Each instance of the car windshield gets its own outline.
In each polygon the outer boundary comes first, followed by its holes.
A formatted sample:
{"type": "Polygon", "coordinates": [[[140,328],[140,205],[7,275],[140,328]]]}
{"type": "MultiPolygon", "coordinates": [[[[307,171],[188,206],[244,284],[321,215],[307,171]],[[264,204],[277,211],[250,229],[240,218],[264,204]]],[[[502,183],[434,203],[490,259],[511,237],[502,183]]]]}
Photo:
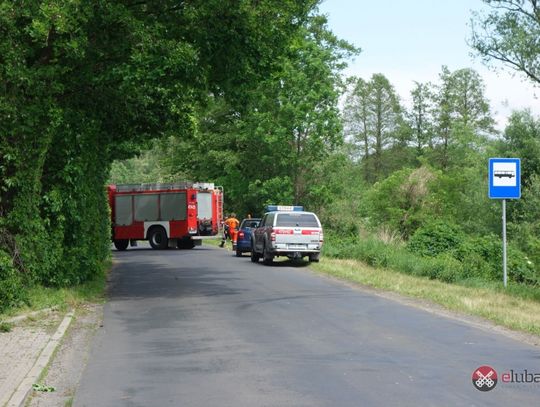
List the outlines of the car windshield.
{"type": "Polygon", "coordinates": [[[276,224],[277,227],[319,227],[319,224],[315,215],[307,213],[281,213],[283,214],[278,214],[276,224]]]}
{"type": "Polygon", "coordinates": [[[253,228],[257,227],[260,221],[260,219],[244,219],[241,224],[240,228],[253,228]]]}

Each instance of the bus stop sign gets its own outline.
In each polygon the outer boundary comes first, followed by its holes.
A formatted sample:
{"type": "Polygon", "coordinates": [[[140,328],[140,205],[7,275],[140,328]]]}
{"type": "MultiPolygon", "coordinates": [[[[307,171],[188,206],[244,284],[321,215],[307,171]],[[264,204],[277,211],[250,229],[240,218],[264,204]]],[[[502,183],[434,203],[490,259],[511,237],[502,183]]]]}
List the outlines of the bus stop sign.
{"type": "Polygon", "coordinates": [[[520,158],[489,158],[489,198],[494,199],[519,199],[521,194],[520,181],[521,176],[520,167],[520,158]]]}

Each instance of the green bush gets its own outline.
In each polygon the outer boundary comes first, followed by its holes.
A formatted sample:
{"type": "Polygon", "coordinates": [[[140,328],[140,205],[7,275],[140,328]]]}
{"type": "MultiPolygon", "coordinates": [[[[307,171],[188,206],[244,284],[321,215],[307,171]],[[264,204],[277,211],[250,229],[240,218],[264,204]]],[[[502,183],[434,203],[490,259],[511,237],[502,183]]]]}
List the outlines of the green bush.
{"type": "Polygon", "coordinates": [[[446,222],[438,221],[423,226],[417,230],[410,239],[407,245],[408,250],[419,255],[433,257],[443,253],[447,253],[454,250],[465,240],[465,236],[462,230],[456,225],[446,222]]]}
{"type": "MultiPolygon", "coordinates": [[[[429,255],[420,255],[411,251],[410,246],[404,247],[387,244],[373,237],[362,238],[358,237],[342,239],[332,235],[327,235],[327,240],[323,249],[323,254],[328,257],[360,260],[371,266],[391,269],[408,274],[436,279],[447,282],[453,282],[474,279],[480,281],[502,281],[502,251],[500,239],[495,236],[475,238],[460,234],[459,229],[455,229],[443,227],[432,227],[429,232],[438,239],[432,244],[428,244],[426,229],[420,231],[414,248],[429,255]],[[458,231],[452,235],[460,239],[447,239],[441,235],[444,230],[458,231]]],[[[540,285],[540,276],[535,271],[533,265],[521,251],[509,244],[508,251],[508,274],[511,281],[532,285],[540,285]]]]}
{"type": "MultiPolygon", "coordinates": [[[[467,271],[467,277],[479,278],[485,280],[498,281],[502,280],[503,271],[502,246],[502,242],[501,238],[495,235],[490,235],[481,237],[469,237],[461,242],[461,243],[453,252],[454,257],[459,260],[467,271]]],[[[540,277],[536,271],[533,262],[529,260],[527,256],[512,243],[509,243],[507,247],[507,264],[508,276],[510,280],[515,282],[536,285],[540,284],[540,277]]]]}
{"type": "Polygon", "coordinates": [[[463,277],[463,269],[461,263],[448,254],[442,254],[438,256],[430,258],[420,257],[402,247],[387,244],[372,237],[363,238],[337,239],[333,236],[328,239],[323,248],[323,252],[325,256],[344,259],[354,259],[362,261],[373,267],[380,267],[393,269],[397,271],[409,274],[447,281],[454,281],[463,277]]]}
{"type": "Polygon", "coordinates": [[[23,281],[19,272],[13,267],[13,263],[11,258],[8,254],[1,250],[0,251],[0,313],[10,307],[18,306],[26,301],[26,292],[24,289],[23,281]]]}

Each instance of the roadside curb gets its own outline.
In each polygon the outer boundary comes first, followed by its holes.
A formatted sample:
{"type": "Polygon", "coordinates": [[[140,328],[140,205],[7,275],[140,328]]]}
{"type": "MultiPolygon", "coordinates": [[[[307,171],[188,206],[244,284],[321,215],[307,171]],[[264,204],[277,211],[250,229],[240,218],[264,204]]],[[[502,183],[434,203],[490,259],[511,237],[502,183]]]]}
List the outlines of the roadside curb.
{"type": "Polygon", "coordinates": [[[74,316],[74,311],[72,310],[66,314],[56,331],[51,337],[34,364],[23,380],[12,395],[5,406],[8,407],[19,407],[23,406],[32,388],[32,386],[39,378],[42,372],[47,366],[53,355],[57,347],[62,339],[74,316]]]}

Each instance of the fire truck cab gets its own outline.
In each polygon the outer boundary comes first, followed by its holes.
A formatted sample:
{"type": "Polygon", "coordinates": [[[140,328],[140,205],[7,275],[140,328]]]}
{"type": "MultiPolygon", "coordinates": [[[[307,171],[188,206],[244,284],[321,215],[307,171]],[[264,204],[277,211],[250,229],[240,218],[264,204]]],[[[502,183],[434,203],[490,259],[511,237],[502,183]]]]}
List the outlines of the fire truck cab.
{"type": "Polygon", "coordinates": [[[202,239],[216,237],[223,219],[223,190],[212,183],[177,182],[165,184],[132,184],[108,185],[108,197],[111,210],[112,238],[115,247],[119,250],[123,250],[138,240],[148,240],[153,249],[163,249],[176,247],[184,249],[190,249],[202,243],[202,239]]]}

